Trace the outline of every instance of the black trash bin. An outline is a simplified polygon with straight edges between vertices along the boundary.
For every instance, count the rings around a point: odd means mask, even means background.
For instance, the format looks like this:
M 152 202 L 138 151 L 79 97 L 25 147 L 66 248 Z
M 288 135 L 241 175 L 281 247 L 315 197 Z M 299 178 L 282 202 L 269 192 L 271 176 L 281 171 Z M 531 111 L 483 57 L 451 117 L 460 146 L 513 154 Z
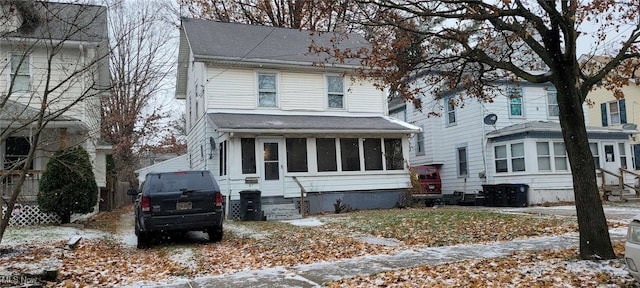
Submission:
M 496 189 L 495 185 L 489 184 L 484 184 L 483 186 L 482 184 L 484 197 L 483 205 L 487 207 L 496 207 L 495 200 Z
M 244 221 L 263 221 L 263 213 L 261 207 L 261 191 L 257 190 L 245 190 L 240 192 L 241 219 Z
M 511 184 L 510 186 L 510 190 L 513 195 L 512 200 L 512 201 L 509 206 L 516 207 L 524 207 L 528 206 L 528 193 L 529 185 L 525 184 Z

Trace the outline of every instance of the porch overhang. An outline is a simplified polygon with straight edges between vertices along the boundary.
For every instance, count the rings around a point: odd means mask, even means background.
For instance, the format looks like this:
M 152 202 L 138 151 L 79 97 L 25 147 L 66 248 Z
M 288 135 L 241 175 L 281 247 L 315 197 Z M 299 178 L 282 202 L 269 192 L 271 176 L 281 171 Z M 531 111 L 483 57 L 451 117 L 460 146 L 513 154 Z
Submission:
M 562 131 L 559 123 L 555 122 L 539 121 L 530 121 L 509 126 L 490 132 L 486 134 L 487 139 L 496 142 L 507 141 L 526 138 L 562 138 Z M 589 139 L 616 139 L 621 140 L 628 139 L 631 135 L 640 133 L 639 131 L 604 127 L 587 126 L 586 128 Z
M 421 128 L 387 116 L 332 116 L 310 115 L 289 115 L 255 114 L 217 113 L 209 113 L 210 119 L 215 126 L 217 132 L 224 133 L 232 133 L 273 134 L 275 133 L 282 134 L 407 134 L 419 133 Z

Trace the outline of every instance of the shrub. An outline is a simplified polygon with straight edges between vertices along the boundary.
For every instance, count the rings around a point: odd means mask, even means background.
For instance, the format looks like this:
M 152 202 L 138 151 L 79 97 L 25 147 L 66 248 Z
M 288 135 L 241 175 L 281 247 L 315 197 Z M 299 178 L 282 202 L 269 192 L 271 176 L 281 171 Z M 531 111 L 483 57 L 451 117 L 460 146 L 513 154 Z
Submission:
M 69 223 L 71 214 L 74 213 L 87 213 L 91 212 L 97 203 L 97 197 L 98 190 L 88 153 L 81 147 L 74 147 L 57 151 L 49 161 L 40 181 L 40 190 L 37 197 L 38 203 L 42 211 L 55 213 L 59 215 L 63 223 Z

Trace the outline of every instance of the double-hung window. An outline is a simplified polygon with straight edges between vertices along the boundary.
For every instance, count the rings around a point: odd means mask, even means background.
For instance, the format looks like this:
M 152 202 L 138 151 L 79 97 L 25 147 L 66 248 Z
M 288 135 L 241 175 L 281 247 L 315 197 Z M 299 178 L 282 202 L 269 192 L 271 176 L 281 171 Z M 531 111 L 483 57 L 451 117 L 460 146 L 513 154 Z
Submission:
M 424 129 L 421 125 L 421 132 L 417 133 L 416 136 L 416 155 L 423 155 L 425 152 L 424 133 Z
M 457 159 L 458 167 L 457 171 L 458 173 L 458 177 L 462 177 L 463 178 L 467 177 L 468 173 L 467 149 L 467 147 L 466 146 L 464 147 L 460 147 L 456 148 L 457 154 Z
M 561 142 L 554 142 L 553 144 L 554 150 L 553 148 L 554 158 L 555 170 L 558 171 L 567 171 L 568 169 L 567 158 L 567 154 L 565 146 L 565 144 Z
M 600 157 L 599 153 L 598 144 L 596 143 L 589 143 L 589 146 L 594 160 L 595 168 L 598 169 L 600 168 Z
M 277 82 L 275 73 L 258 73 L 258 107 L 277 107 Z
M 536 145 L 538 164 L 538 170 L 541 171 L 551 171 L 551 156 L 548 142 L 537 142 Z
M 626 151 L 624 143 L 617 143 L 619 144 L 620 166 L 625 169 L 627 168 L 627 160 Z
M 538 163 L 538 171 L 542 171 L 546 172 L 553 171 L 567 171 L 568 169 L 567 154 L 564 143 L 560 142 L 536 142 L 536 148 Z
M 11 92 L 16 93 L 25 93 L 29 91 L 30 87 L 30 82 L 29 55 L 19 54 L 10 54 L 10 61 L 11 69 L 10 78 Z
M 329 75 L 331 76 L 327 76 L 327 83 L 328 103 L 328 107 L 334 109 L 345 109 L 344 102 L 345 95 L 344 88 L 344 77 L 340 76 L 335 76 Z
M 497 173 L 508 172 L 508 165 L 507 152 L 506 145 L 502 145 L 498 146 L 494 146 L 495 161 L 495 168 Z
M 604 127 L 612 125 L 616 125 L 623 124 L 627 123 L 625 99 L 621 99 L 616 101 L 605 103 L 601 103 L 601 114 L 602 126 Z
M 557 100 L 557 90 L 550 88 L 547 90 L 548 116 L 551 117 L 558 117 L 559 115 L 559 108 Z
M 454 99 L 452 95 L 443 99 L 444 103 L 445 110 L 446 116 L 445 114 L 446 124 L 451 125 L 455 124 L 456 122 L 456 104 Z
M 521 172 L 526 170 L 525 160 L 524 143 L 514 143 L 512 144 L 495 146 L 494 149 L 495 165 L 496 173 L 513 172 Z
M 512 171 L 516 172 L 525 171 L 525 160 L 524 143 L 519 143 L 515 144 L 511 144 L 511 153 Z
M 522 117 L 523 115 L 523 104 L 522 89 L 518 87 L 514 87 L 512 86 L 507 89 L 507 95 L 509 99 L 509 115 L 512 117 Z

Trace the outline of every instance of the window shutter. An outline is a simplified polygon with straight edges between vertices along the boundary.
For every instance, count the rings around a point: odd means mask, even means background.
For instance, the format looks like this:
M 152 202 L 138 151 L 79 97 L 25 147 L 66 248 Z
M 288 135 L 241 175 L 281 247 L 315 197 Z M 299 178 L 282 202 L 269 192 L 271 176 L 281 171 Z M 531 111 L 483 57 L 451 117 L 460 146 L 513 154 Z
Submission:
M 620 123 L 623 124 L 627 123 L 626 110 L 625 99 L 620 99 L 618 103 L 619 103 L 620 117 Z
M 607 110 L 606 103 L 601 103 L 601 112 L 602 126 L 604 127 L 608 126 L 607 119 L 608 115 L 607 114 Z

